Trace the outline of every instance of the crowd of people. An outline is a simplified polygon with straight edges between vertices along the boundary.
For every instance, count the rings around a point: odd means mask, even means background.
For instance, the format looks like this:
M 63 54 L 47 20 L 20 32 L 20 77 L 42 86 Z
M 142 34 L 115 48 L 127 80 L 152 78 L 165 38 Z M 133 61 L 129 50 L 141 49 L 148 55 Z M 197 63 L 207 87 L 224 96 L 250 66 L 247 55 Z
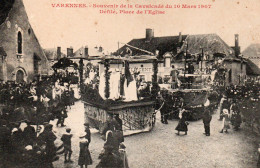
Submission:
M 21 83 L 17 84 L 10 82 L 0 84 L 0 152 L 1 166 L 8 167 L 6 164 L 15 163 L 11 161 L 15 161 L 22 167 L 51 167 L 53 161 L 57 159 L 56 154 L 57 151 L 63 147 L 56 148 L 54 144 L 56 137 L 52 130 L 53 125 L 49 124 L 51 120 L 57 119 L 57 125 L 65 126 L 64 122 L 67 115 L 67 109 L 74 104 L 74 91 L 70 88 L 68 84 L 59 82 L 60 80 L 54 76 L 49 78 L 41 79 L 36 80 L 30 83 Z
M 0 101 L 1 109 L 0 118 L 9 122 L 21 121 L 25 119 L 29 120 L 36 124 L 36 122 L 40 123 L 47 122 L 54 117 L 59 117 L 61 111 L 65 112 L 67 107 L 69 107 L 74 104 L 74 92 L 72 88 L 68 84 L 64 83 L 60 83 L 58 78 L 54 82 L 52 78 L 47 78 L 46 80 L 34 81 L 28 84 L 24 83 L 17 84 L 11 83 L 0 84 L 0 95 L 1 99 Z

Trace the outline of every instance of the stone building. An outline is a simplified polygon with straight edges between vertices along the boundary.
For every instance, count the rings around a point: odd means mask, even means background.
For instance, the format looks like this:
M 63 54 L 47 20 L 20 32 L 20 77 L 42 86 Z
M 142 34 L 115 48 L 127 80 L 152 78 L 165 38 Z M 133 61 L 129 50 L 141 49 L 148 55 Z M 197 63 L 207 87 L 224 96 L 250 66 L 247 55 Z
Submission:
M 30 82 L 37 76 L 45 74 L 48 74 L 48 61 L 32 28 L 29 22 L 25 7 L 22 0 L 4 0 L 0 2 L 0 65 L 0 80 L 5 81 L 15 81 L 18 83 L 25 81 L 26 82 Z
M 146 54 L 157 56 L 159 62 L 158 67 L 158 76 L 165 78 L 170 75 L 171 67 L 172 65 L 183 73 L 187 71 L 188 67 L 187 66 L 188 64 L 192 64 L 195 70 L 194 74 L 206 74 L 206 69 L 211 68 L 215 66 L 221 62 L 227 71 L 226 78 L 226 85 L 235 84 L 235 85 L 242 84 L 246 77 L 246 67 L 245 60 L 240 57 L 240 49 L 238 41 L 238 35 L 235 35 L 235 47 L 231 47 L 224 42 L 217 34 L 207 34 L 187 35 L 183 35 L 180 33 L 176 36 L 155 37 L 152 29 L 146 29 L 146 34 L 145 38 L 138 39 L 134 39 L 129 42 L 118 50 L 116 53 L 122 56 L 127 55 L 133 56 L 137 57 Z M 134 65 L 144 66 L 142 63 Z M 151 79 L 151 73 L 150 76 L 145 78 Z M 150 64 L 150 69 L 152 66 Z

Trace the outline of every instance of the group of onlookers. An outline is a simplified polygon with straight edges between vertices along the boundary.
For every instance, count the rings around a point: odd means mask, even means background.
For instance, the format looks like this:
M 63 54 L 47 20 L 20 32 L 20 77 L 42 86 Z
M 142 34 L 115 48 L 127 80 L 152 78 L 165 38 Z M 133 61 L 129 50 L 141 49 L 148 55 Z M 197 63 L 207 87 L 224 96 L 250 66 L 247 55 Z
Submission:
M 102 150 L 98 158 L 100 160 L 96 167 L 97 168 L 106 168 L 110 167 L 121 168 L 128 168 L 128 162 L 126 157 L 125 148 L 126 148 L 122 142 L 124 141 L 123 134 L 122 125 L 122 121 L 118 115 L 110 115 L 102 131 L 102 138 L 105 142 Z M 81 168 L 85 167 L 86 168 L 93 163 L 92 157 L 90 152 L 89 147 L 91 140 L 91 134 L 89 126 L 89 123 L 85 123 L 85 135 L 79 137 L 80 139 L 79 145 L 80 149 L 78 159 L 78 164 Z M 72 129 L 67 128 L 65 133 L 62 135 L 61 140 L 63 141 L 64 151 L 64 164 L 73 162 L 71 159 L 72 152 L 71 139 L 73 135 L 70 133 Z
M 57 137 L 55 135 L 52 131 L 52 125 L 48 123 L 45 124 L 41 131 L 40 131 L 38 126 L 32 126 L 30 121 L 19 122 L 13 123 L 9 123 L 4 120 L 1 120 L 0 125 L 0 153 L 1 151 L 0 158 L 1 162 L 0 163 L 0 167 L 12 167 L 12 166 L 28 168 L 34 167 L 41 168 L 52 168 L 52 162 L 59 158 L 56 156 L 58 149 L 59 151 L 63 146 L 57 147 L 53 144 Z M 26 126 L 22 125 L 26 123 Z
M 53 160 L 57 159 L 56 156 L 57 149 L 54 144 L 56 137 L 52 130 L 52 125 L 48 124 L 51 120 L 58 119 L 57 125 L 65 126 L 64 122 L 67 115 L 67 108 L 74 104 L 74 94 L 72 89 L 64 84 L 59 82 L 59 80 L 54 81 L 52 77 L 44 80 L 37 80 L 27 84 L 25 83 L 16 84 L 12 82 L 2 83 L 0 85 L 0 150 L 1 154 L 0 155 L 1 164 L 10 164 L 14 160 L 23 167 L 29 167 L 29 164 L 35 167 L 51 167 Z M 38 125 L 44 125 L 44 130 L 41 134 L 38 129 L 42 127 Z M 27 126 L 23 129 L 25 122 Z M 62 90 L 60 85 L 64 85 Z

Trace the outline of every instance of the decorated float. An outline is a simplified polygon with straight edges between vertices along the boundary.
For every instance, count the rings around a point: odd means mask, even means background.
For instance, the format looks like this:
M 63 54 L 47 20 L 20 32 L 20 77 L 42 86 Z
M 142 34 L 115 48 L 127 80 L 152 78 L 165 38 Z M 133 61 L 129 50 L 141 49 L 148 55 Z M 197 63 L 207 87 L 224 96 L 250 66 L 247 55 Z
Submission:
M 178 70 L 174 69 L 171 73 L 175 72 L 176 74 L 172 75 L 170 80 L 169 81 L 169 82 L 162 84 L 158 84 L 161 88 L 164 95 L 167 94 L 167 102 L 174 104 L 169 107 L 172 107 L 171 112 L 170 111 L 172 118 L 178 118 L 178 115 L 180 108 L 184 108 L 188 113 L 188 119 L 191 120 L 197 120 L 201 118 L 204 111 L 205 106 L 210 106 L 209 97 L 211 90 L 209 86 L 211 81 L 209 81 L 211 75 L 207 74 L 191 73 L 186 73 L 186 69 L 182 70 Z
M 138 73 L 130 71 L 129 66 L 129 62 L 132 58 L 118 58 L 108 57 L 103 59 L 100 63 L 100 67 L 103 66 L 99 71 L 99 82 L 98 86 L 94 83 L 85 84 L 82 88 L 82 99 L 84 103 L 85 113 L 85 121 L 92 127 L 98 129 L 102 133 L 105 126 L 109 121 L 110 118 L 116 115 L 122 120 L 122 127 L 124 136 L 144 132 L 151 131 L 155 124 L 155 118 L 154 101 L 151 97 L 156 97 L 156 93 L 158 92 L 157 77 L 157 59 L 154 57 L 147 58 L 154 63 L 153 70 L 154 70 L 151 90 L 146 97 L 141 97 L 137 92 Z M 123 66 L 118 68 L 110 68 L 110 62 L 117 61 L 122 62 Z

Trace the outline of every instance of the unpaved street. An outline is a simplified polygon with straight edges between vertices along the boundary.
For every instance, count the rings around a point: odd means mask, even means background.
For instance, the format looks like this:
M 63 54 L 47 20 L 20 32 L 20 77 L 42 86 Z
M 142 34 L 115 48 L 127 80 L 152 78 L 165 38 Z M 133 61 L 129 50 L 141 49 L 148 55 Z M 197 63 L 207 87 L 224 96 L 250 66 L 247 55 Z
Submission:
M 130 168 L 215 168 L 256 168 L 256 159 L 257 159 L 255 142 L 255 137 L 251 136 L 244 130 L 236 132 L 230 129 L 229 133 L 219 133 L 221 122 L 217 120 L 218 116 L 214 114 L 211 124 L 211 136 L 207 137 L 203 134 L 204 130 L 202 120 L 190 122 L 188 134 L 187 136 L 182 135 L 177 137 L 175 129 L 178 121 L 169 121 L 168 125 L 161 124 L 158 117 L 155 128 L 150 132 L 131 136 L 125 138 L 126 151 L 127 151 Z M 84 107 L 81 102 L 77 102 L 68 113 L 68 117 L 66 120 L 66 125 L 71 128 L 74 135 L 72 140 L 73 150 L 73 158 L 74 163 L 68 164 L 69 163 L 64 164 L 64 157 L 60 155 L 60 160 L 54 163 L 55 168 L 71 168 L 78 167 L 77 162 L 79 151 L 79 137 L 84 131 L 83 122 L 84 124 Z M 91 129 L 92 135 L 92 140 L 90 145 L 90 149 L 94 163 L 89 167 L 94 168 L 99 161 L 98 156 L 103 146 L 104 142 L 100 137 L 99 133 L 95 129 Z M 59 137 L 64 132 L 66 127 L 60 128 L 53 127 Z

